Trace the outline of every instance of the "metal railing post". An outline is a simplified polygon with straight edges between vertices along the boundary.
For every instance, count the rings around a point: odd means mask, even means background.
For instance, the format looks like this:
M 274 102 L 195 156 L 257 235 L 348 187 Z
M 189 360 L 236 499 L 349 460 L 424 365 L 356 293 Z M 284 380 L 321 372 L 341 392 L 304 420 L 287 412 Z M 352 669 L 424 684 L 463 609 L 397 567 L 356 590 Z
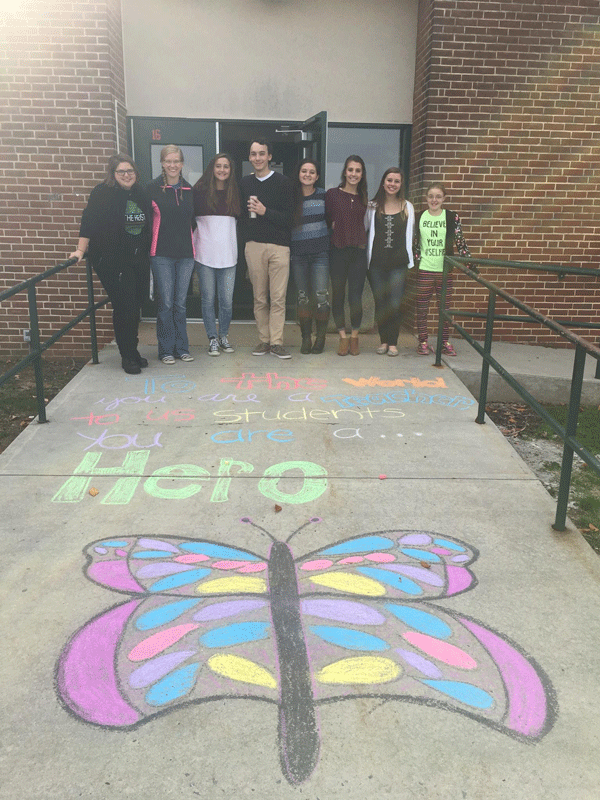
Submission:
M 443 331 L 445 319 L 444 316 L 446 303 L 447 289 L 447 285 L 449 270 L 453 267 L 449 266 L 447 261 L 445 258 L 442 279 L 442 285 L 439 300 L 439 313 L 437 339 L 434 366 L 438 367 L 441 366 L 441 357 L 443 342 Z
M 567 437 L 575 437 L 580 407 L 586 352 L 582 345 L 576 344 L 571 389 L 567 421 L 565 431 Z M 571 479 L 574 451 L 566 438 L 564 445 L 555 521 L 552 527 L 558 531 L 564 531 L 566 527 L 566 520 Z
M 30 327 L 31 351 L 36 354 L 33 363 L 35 376 L 38 414 L 38 419 L 39 423 L 47 423 L 45 408 L 45 404 L 43 374 L 41 359 L 40 343 L 39 322 L 37 308 L 36 289 L 36 285 L 30 285 L 27 290 L 28 296 Z
M 479 424 L 485 424 L 485 411 L 487 400 L 487 394 L 489 378 L 489 361 L 484 357 L 482 360 L 482 366 L 480 380 L 479 402 L 478 413 L 475 421 Z M 491 354 L 491 350 L 493 337 L 496 297 L 496 293 L 492 290 L 489 291 L 485 336 L 484 345 L 484 354 L 488 356 Z
M 92 355 L 92 364 L 99 364 L 98 348 L 97 343 L 96 319 L 95 310 L 94 297 L 93 278 L 92 269 L 88 258 L 86 256 L 86 273 L 90 331 Z

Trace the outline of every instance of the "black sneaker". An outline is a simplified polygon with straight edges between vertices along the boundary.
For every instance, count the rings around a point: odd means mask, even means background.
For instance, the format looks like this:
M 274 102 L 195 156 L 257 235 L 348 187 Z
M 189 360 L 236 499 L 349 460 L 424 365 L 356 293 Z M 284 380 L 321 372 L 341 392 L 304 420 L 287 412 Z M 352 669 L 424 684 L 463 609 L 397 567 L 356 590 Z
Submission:
M 253 349 L 252 354 L 256 356 L 261 356 L 266 354 L 270 352 L 271 348 L 269 343 L 259 342 L 259 344 Z
M 219 337 L 219 347 L 226 353 L 231 353 L 235 352 L 235 349 L 228 340 L 227 336 Z
M 137 361 L 131 358 L 122 358 L 122 367 L 125 372 L 129 374 L 141 374 L 141 366 L 137 362 Z
M 279 345 L 271 345 L 270 350 L 271 353 L 281 359 L 290 359 L 291 355 L 288 350 L 286 350 L 283 346 Z

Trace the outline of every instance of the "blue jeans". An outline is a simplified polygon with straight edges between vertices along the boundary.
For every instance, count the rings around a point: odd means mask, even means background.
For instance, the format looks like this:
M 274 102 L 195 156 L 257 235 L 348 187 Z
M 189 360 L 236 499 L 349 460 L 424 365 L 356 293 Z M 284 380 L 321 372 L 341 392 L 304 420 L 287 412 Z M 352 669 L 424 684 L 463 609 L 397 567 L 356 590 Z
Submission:
M 404 291 L 407 272 L 407 268 L 402 268 L 390 270 L 381 270 L 372 264 L 368 272 L 368 276 L 375 302 L 375 317 L 379 332 L 381 344 L 397 346 L 401 318 L 400 309 Z
M 173 259 L 154 255 L 151 259 L 151 267 L 154 279 L 158 303 L 157 318 L 157 333 L 159 358 L 169 355 L 177 357 L 189 352 L 189 345 L 186 327 L 186 298 L 194 266 L 194 258 Z
M 291 254 L 291 267 L 298 294 L 298 311 L 299 317 L 312 317 L 312 304 L 315 303 L 316 318 L 325 320 L 329 318 L 330 307 L 329 302 L 329 255 L 326 251 L 321 253 L 298 255 Z
M 195 267 L 200 283 L 203 321 L 209 339 L 217 337 L 217 329 L 215 313 L 215 297 L 218 301 L 219 336 L 227 338 L 232 317 L 232 307 L 236 270 L 236 266 L 225 268 L 213 268 L 195 261 Z

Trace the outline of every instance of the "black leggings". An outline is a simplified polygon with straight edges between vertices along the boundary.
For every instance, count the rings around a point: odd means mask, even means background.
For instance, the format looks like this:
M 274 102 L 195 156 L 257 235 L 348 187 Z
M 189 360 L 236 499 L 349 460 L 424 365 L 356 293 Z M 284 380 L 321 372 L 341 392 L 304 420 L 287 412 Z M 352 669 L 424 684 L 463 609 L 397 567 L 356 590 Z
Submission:
M 113 325 L 116 343 L 122 358 L 132 358 L 136 352 L 138 344 L 138 332 L 141 308 L 148 285 L 149 267 L 147 260 L 129 260 L 123 263 L 109 262 L 102 259 L 98 263 L 93 265 L 95 271 L 108 296 L 113 308 Z
M 359 330 L 362 320 L 362 296 L 367 270 L 367 260 L 366 249 L 351 246 L 343 248 L 332 247 L 330 253 L 330 275 L 332 287 L 332 313 L 337 330 L 345 330 L 345 313 L 344 309 L 346 284 L 348 284 L 348 299 L 350 311 L 351 330 Z

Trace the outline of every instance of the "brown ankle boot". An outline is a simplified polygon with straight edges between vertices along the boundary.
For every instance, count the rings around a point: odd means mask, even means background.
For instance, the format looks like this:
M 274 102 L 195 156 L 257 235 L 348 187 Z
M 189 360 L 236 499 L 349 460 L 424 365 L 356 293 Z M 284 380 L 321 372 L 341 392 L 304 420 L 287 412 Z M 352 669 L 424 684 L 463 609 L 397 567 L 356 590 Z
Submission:
M 340 356 L 344 356 L 348 354 L 349 349 L 350 341 L 347 337 L 345 338 L 339 337 L 338 354 Z
M 358 336 L 351 336 L 349 342 L 349 350 L 350 354 L 356 356 L 360 354 Z

